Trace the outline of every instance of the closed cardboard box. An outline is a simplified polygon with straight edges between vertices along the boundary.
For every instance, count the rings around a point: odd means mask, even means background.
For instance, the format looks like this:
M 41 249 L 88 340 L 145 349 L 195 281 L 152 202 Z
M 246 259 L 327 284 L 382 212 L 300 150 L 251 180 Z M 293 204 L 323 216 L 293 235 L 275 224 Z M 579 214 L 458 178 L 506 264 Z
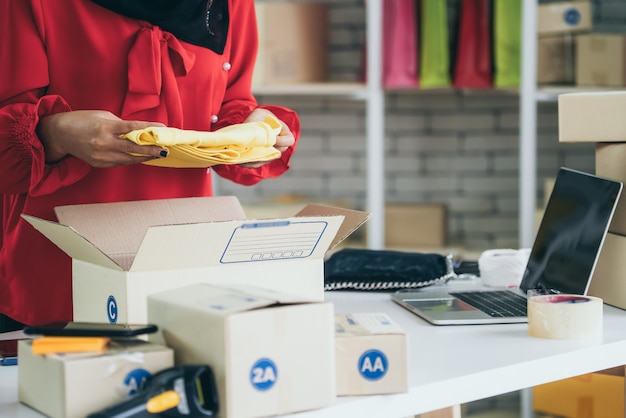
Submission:
M 318 205 L 307 205 L 294 217 L 262 220 L 247 220 L 238 200 L 231 196 L 173 199 L 66 206 L 55 208 L 59 223 L 24 215 L 26 220 L 72 257 L 73 314 L 76 322 L 147 323 L 147 298 L 149 294 L 201 282 L 208 283 L 247 284 L 295 294 L 306 300 L 323 300 L 324 257 L 328 249 L 336 245 L 368 218 L 364 212 Z
M 115 340 L 104 353 L 79 353 L 36 355 L 32 353 L 32 340 L 19 341 L 18 392 L 19 400 L 49 417 L 58 418 L 83 418 L 90 414 L 124 401 L 138 392 L 153 374 L 174 365 L 173 351 L 167 347 L 133 339 L 124 341 Z
M 445 204 L 435 203 L 390 203 L 385 206 L 385 247 L 430 248 L 439 248 L 446 245 L 447 237 L 447 209 Z
M 609 91 L 607 92 L 588 92 L 561 94 L 558 98 L 558 125 L 560 142 L 626 142 L 626 119 L 623 114 L 626 107 L 626 91 Z
M 624 279 L 624 256 L 626 253 L 626 237 L 609 232 L 606 237 L 598 259 L 588 291 L 589 295 L 601 298 L 605 303 L 622 309 L 626 309 L 626 282 Z
M 533 387 L 533 405 L 535 411 L 552 416 L 575 418 L 583 417 L 588 418 L 624 417 L 624 378 L 622 369 L 622 376 L 599 373 L 593 373 Z
M 335 353 L 334 348 L 333 305 L 329 303 L 303 303 L 299 298 L 273 291 L 250 287 L 219 287 L 206 284 L 198 284 L 149 296 L 149 322 L 159 325 L 159 333 L 149 335 L 150 340 L 174 348 L 176 364 L 206 364 L 212 367 L 215 374 L 220 403 L 220 418 L 242 418 L 263 417 L 319 408 L 329 405 L 335 400 Z
M 543 4 L 539 4 L 537 8 L 537 31 L 540 36 L 550 34 L 569 32 L 578 32 L 591 31 L 592 27 L 592 18 L 591 3 L 588 1 L 566 1 L 564 2 L 556 2 Z
M 580 86 L 603 87 L 621 87 L 625 85 L 625 78 L 626 70 L 625 63 L 626 55 L 625 48 L 626 46 L 624 34 L 586 34 L 577 36 L 576 41 L 576 84 Z
M 595 160 L 596 174 L 599 176 L 622 182 L 626 184 L 626 142 L 622 143 L 600 143 L 596 144 Z M 623 191 L 615 211 L 613 218 L 609 227 L 609 231 L 621 235 L 626 235 L 626 191 Z
M 253 86 L 260 86 L 270 84 L 316 82 L 326 81 L 327 77 L 328 34 L 327 23 L 327 5 L 323 2 L 280 2 L 255 2 L 257 15 L 259 39 L 259 51 L 253 77 Z
M 358 314 L 336 314 L 335 321 L 336 379 L 338 396 L 368 395 L 406 392 L 408 388 L 407 338 L 403 330 L 385 314 L 379 313 L 362 313 Z
M 537 83 L 542 84 L 574 84 L 575 80 L 574 39 L 571 34 L 566 33 L 561 35 L 539 38 L 537 42 Z

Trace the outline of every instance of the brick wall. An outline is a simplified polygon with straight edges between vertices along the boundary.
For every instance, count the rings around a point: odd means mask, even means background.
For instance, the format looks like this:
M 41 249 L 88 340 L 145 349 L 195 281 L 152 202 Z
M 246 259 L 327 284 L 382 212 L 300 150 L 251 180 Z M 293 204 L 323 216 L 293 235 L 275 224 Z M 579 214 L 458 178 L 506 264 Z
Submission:
M 444 202 L 449 209 L 448 238 L 451 245 L 480 250 L 490 248 L 518 248 L 519 95 L 509 92 L 494 91 L 472 92 L 418 90 L 413 92 L 390 92 L 386 94 L 385 173 L 386 197 L 388 202 Z M 298 150 L 292 161 L 292 169 L 281 178 L 264 181 L 254 187 L 244 187 L 223 181 L 219 183 L 220 194 L 237 194 L 243 202 L 250 202 L 284 194 L 308 195 L 312 198 L 345 198 L 356 208 L 364 208 L 366 192 L 365 107 L 362 101 L 328 97 L 290 97 L 268 96 L 259 98 L 260 102 L 282 104 L 299 111 L 303 128 Z M 353 81 L 358 78 L 365 27 L 365 13 L 362 0 L 330 1 L 330 73 L 333 80 Z M 555 102 L 538 103 L 538 181 L 537 190 L 538 202 L 542 202 L 544 177 L 553 177 L 561 165 L 591 173 L 595 171 L 593 144 L 559 144 L 557 136 L 557 107 Z M 593 0 L 595 31 L 609 32 L 626 31 L 626 2 L 622 0 Z

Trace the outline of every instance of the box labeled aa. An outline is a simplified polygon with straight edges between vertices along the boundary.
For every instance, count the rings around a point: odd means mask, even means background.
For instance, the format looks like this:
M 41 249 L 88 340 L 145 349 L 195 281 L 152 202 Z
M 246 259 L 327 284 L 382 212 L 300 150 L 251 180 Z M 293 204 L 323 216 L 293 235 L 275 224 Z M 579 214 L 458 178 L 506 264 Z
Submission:
M 290 293 L 307 300 L 323 300 L 324 254 L 350 234 L 367 219 L 368 215 L 363 212 L 320 205 L 309 205 L 290 218 L 249 220 L 235 196 L 189 198 L 65 206 L 54 208 L 59 222 L 23 215 L 25 219 L 72 258 L 73 315 L 76 322 L 147 323 L 147 298 L 149 294 L 197 283 L 245 284 Z
M 227 287 L 197 284 L 191 286 L 151 295 L 148 302 L 148 321 L 159 325 L 159 332 L 149 335 L 151 341 L 174 348 L 176 364 L 206 364 L 212 367 L 215 374 L 220 403 L 220 418 L 247 418 L 277 415 L 319 408 L 330 405 L 335 398 L 335 359 L 333 318 L 333 304 L 321 302 L 303 302 L 298 297 L 253 287 Z
M 21 402 L 52 418 L 83 418 L 90 414 L 124 401 L 138 392 L 154 373 L 173 366 L 174 362 L 173 351 L 167 347 L 136 339 L 113 341 L 107 350 L 101 353 L 75 353 L 38 355 L 32 354 L 32 340 L 20 340 L 18 347 L 19 364 L 18 369 L 18 397 Z
M 404 392 L 408 391 L 407 337 L 403 330 L 385 314 L 380 313 L 335 314 L 335 339 L 337 396 L 343 396 L 385 394 Z

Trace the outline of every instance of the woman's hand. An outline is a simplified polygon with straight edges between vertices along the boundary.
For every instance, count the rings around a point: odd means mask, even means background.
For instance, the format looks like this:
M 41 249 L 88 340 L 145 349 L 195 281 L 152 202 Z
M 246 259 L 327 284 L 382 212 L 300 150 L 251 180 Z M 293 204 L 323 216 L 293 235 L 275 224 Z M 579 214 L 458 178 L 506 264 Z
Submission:
M 282 128 L 276 139 L 274 147 L 282 153 L 295 143 L 295 139 L 294 136 L 287 125 L 276 117 L 273 113 L 266 109 L 257 108 L 243 121 L 246 122 L 263 121 L 267 116 L 271 116 L 279 120 Z M 240 165 L 247 168 L 257 168 L 272 161 L 265 161 L 263 162 L 254 162 L 242 164 Z
M 161 123 L 138 121 L 125 121 L 107 111 L 93 110 L 82 110 L 59 113 L 47 116 L 41 119 L 37 128 L 37 134 L 45 149 L 46 163 L 52 164 L 70 155 L 80 159 L 92 166 L 102 168 L 141 163 L 153 159 L 167 156 L 167 151 L 160 146 L 144 146 L 138 145 L 129 140 L 121 139 L 120 136 L 134 130 L 157 126 L 165 126 Z

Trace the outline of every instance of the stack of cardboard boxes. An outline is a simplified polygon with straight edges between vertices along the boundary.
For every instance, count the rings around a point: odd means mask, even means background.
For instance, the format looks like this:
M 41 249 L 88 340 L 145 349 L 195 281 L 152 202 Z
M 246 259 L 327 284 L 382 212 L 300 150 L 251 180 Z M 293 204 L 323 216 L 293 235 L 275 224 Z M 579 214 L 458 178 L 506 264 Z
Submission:
M 537 84 L 574 84 L 575 80 L 576 37 L 592 31 L 592 22 L 591 3 L 587 1 L 570 1 L 568 2 L 547 3 L 538 5 L 537 26 L 538 39 L 537 44 Z
M 626 92 L 585 92 L 559 95 L 559 141 L 565 143 L 588 142 L 595 143 L 596 170 L 597 175 L 626 183 L 626 120 L 624 116 L 626 109 Z M 591 374 L 544 385 L 534 388 L 534 408 L 539 411 L 565 417 L 591 417 L 624 416 L 624 366 L 603 373 Z M 622 309 L 626 309 L 626 282 L 623 277 L 623 258 L 626 253 L 626 194 L 623 190 L 607 235 L 588 291 L 589 295 L 602 298 L 604 302 Z
M 36 228 L 72 257 L 74 320 L 122 324 L 153 323 L 159 326 L 159 333 L 130 345 L 115 344 L 103 353 L 34 355 L 29 342 L 19 343 L 19 400 L 53 418 L 81 417 L 122 400 L 138 390 L 149 375 L 173 365 L 206 364 L 214 370 L 222 417 L 263 417 L 329 406 L 337 396 L 394 393 L 408 390 L 406 337 L 402 331 L 385 315 L 335 315 L 332 304 L 324 302 L 324 255 L 366 221 L 368 213 L 328 206 L 306 205 L 294 217 L 247 220 L 242 207 L 233 196 L 67 206 L 55 209 L 59 222 L 23 216 Z
M 591 2 L 583 0 L 581 1 L 553 2 L 538 5 L 537 30 L 538 34 L 537 55 L 538 60 L 537 77 L 538 84 L 575 85 L 583 87 L 621 87 L 626 85 L 626 33 L 605 33 L 593 32 Z

